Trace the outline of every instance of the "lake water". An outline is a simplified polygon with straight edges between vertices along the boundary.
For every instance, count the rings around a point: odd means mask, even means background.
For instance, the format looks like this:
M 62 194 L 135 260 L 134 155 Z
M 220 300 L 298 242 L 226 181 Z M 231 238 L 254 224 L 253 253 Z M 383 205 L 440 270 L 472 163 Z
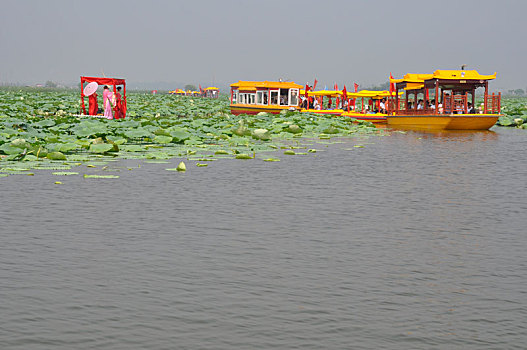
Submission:
M 387 136 L 349 139 L 337 144 L 315 144 L 318 153 L 301 156 L 276 155 L 283 161 L 270 163 L 257 160 L 219 160 L 202 169 L 187 161 L 187 173 L 164 171 L 177 165 L 179 158 L 168 164 L 149 164 L 134 159 L 110 164 L 119 170 L 120 179 L 85 179 L 80 176 L 57 177 L 38 169 L 35 176 L 12 176 L 0 179 L 3 204 L 0 220 L 0 349 L 516 349 L 527 348 L 527 250 L 526 131 L 494 128 L 491 132 L 427 133 L 393 133 Z

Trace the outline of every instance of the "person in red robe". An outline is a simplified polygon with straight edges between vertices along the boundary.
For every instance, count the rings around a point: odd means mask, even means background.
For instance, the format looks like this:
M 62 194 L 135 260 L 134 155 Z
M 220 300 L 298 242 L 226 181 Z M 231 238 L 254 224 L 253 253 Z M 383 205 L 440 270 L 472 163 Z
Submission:
M 89 115 L 97 115 L 98 111 L 97 93 L 95 92 L 89 96 Z
M 120 93 L 121 89 L 120 85 L 118 88 L 117 86 L 117 91 L 115 95 L 116 100 L 115 98 L 116 103 L 114 109 L 114 118 L 117 119 L 124 119 L 124 115 L 123 110 L 124 106 L 122 102 L 122 98 Z

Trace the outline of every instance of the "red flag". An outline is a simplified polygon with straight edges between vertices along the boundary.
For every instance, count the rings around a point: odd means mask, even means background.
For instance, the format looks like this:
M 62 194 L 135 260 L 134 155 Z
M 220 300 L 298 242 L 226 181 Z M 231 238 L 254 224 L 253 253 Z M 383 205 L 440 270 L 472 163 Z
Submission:
M 343 95 L 343 99 L 347 99 L 347 92 L 345 84 L 342 91 Z
M 339 90 L 338 89 L 337 83 L 335 83 L 334 88 L 335 91 Z
M 354 89 L 356 93 L 358 90 L 359 85 L 355 83 L 354 84 Z
M 392 83 L 393 78 L 394 79 L 391 72 L 390 73 L 390 93 L 395 92 L 396 88 L 395 87 L 395 83 Z
M 314 91 L 318 82 L 316 78 L 315 77 L 313 88 Z

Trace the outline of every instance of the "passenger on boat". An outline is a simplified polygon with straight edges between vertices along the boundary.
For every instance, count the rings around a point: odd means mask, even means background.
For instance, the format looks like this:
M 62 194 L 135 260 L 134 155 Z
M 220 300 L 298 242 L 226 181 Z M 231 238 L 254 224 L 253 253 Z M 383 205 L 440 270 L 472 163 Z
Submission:
M 301 98 L 302 102 L 301 103 L 301 108 L 306 109 L 307 109 L 308 105 L 308 102 L 307 97 L 306 99 L 303 95 Z
M 435 110 L 435 99 L 432 99 L 430 102 L 429 107 L 430 109 Z
M 475 110 L 473 106 L 472 107 L 472 103 L 468 102 L 467 107 L 467 113 L 470 114 L 475 114 Z
M 314 99 L 313 104 L 313 108 L 319 110 L 320 110 L 320 105 L 317 99 Z
M 413 104 L 410 100 L 407 105 L 407 110 L 409 110 L 413 109 Z
M 386 104 L 385 106 L 386 99 L 384 98 L 382 98 L 380 102 L 380 108 L 379 112 L 385 114 L 387 113 L 386 108 Z
M 423 100 L 421 99 L 419 100 L 418 101 L 417 110 L 422 110 L 423 108 Z

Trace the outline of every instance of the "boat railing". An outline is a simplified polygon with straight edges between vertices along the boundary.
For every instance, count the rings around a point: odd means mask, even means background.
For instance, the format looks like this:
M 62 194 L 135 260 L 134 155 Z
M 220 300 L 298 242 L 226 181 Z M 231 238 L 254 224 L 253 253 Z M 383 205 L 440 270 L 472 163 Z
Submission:
M 490 113 L 495 114 L 493 113 L 499 114 L 501 111 L 501 92 L 497 94 L 493 93 L 492 95 L 486 95 L 484 99 L 484 113 Z

